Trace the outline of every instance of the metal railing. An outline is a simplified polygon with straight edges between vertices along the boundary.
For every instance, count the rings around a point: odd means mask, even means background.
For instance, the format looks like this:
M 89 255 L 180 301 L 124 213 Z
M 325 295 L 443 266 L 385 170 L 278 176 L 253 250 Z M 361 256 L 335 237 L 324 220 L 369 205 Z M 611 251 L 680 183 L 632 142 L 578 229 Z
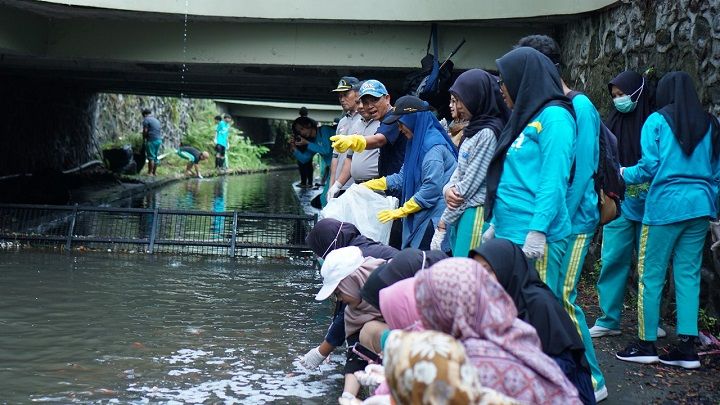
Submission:
M 305 243 L 305 237 L 317 220 L 317 216 L 303 215 L 255 213 L 237 211 L 217 212 L 162 209 L 121 208 L 103 207 L 0 204 L 0 240 L 24 242 L 33 245 L 62 245 L 65 250 L 82 249 L 162 253 L 219 254 L 234 257 L 254 257 L 258 256 L 281 257 L 311 255 Z

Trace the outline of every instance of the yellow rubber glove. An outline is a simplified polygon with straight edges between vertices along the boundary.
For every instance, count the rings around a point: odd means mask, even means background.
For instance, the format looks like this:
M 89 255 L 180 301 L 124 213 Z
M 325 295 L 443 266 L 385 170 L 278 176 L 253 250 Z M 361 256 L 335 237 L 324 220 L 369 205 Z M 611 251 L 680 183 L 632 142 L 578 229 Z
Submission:
M 402 206 L 396 209 L 390 210 L 383 210 L 378 213 L 377 217 L 380 222 L 385 223 L 389 221 L 398 219 L 403 218 L 409 215 L 419 211 L 422 209 L 415 201 L 413 197 Z
M 332 143 L 332 148 L 341 153 L 345 153 L 348 149 L 352 149 L 355 152 L 363 152 L 367 146 L 367 142 L 363 135 L 353 134 L 355 135 L 336 135 L 329 138 Z
M 381 177 L 383 178 L 374 179 L 361 183 L 364 186 L 370 189 L 371 190 L 377 190 L 382 191 L 387 190 L 387 186 L 386 179 L 385 177 Z

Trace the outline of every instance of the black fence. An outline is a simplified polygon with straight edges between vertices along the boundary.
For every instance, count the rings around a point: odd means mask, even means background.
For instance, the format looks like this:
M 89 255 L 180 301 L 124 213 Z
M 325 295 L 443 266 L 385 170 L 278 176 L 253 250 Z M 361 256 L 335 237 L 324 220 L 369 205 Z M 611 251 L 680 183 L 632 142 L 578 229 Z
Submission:
M 185 210 L 66 206 L 0 204 L 0 240 L 22 242 L 30 245 L 61 246 L 65 249 L 126 251 L 131 252 L 162 253 L 213 254 L 235 257 L 303 257 L 312 255 L 305 243 L 305 237 L 317 220 L 317 216 L 285 214 L 273 214 L 232 211 L 224 212 L 190 211 Z

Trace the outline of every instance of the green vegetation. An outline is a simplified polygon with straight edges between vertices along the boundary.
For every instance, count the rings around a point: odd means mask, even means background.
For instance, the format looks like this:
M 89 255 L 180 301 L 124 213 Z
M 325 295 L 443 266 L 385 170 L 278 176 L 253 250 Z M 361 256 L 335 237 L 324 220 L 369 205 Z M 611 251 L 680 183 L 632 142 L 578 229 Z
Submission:
M 142 134 L 130 132 L 121 135 L 111 141 L 106 142 L 101 145 L 101 150 L 113 149 L 114 148 L 121 148 L 126 145 L 130 145 L 134 151 L 138 151 L 142 148 L 143 142 Z
M 260 158 L 269 151 L 267 147 L 254 145 L 248 138 L 244 137 L 240 131 L 235 128 L 231 128 L 228 141 L 229 145 L 226 155 L 229 169 L 258 169 L 266 166 Z M 214 149 L 215 145 L 214 141 L 216 125 L 214 121 L 214 117 L 218 113 L 210 108 L 205 109 L 193 115 L 192 120 L 182 140 L 183 144 L 195 147 L 202 151 L 208 151 L 211 156 L 210 160 L 214 162 L 214 157 L 215 153 Z

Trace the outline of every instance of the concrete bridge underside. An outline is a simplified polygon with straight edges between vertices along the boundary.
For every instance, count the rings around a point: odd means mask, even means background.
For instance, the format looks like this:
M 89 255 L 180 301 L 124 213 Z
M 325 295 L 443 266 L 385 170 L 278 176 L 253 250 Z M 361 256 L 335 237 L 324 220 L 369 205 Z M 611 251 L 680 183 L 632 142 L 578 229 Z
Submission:
M 428 2 L 422 5 L 408 0 L 389 3 L 372 0 L 358 7 L 359 2 L 335 2 L 319 0 L 316 8 L 298 7 L 295 2 L 269 1 L 248 7 L 246 2 L 223 0 L 157 0 L 152 2 L 132 0 L 98 0 L 50 1 L 0 0 L 0 75 L 17 80 L 45 79 L 66 81 L 90 91 L 274 101 L 334 103 L 333 95 L 329 92 L 339 76 L 350 74 L 363 78 L 377 78 L 386 82 L 393 93 L 399 94 L 406 74 L 417 69 L 426 51 L 430 22 L 439 20 L 439 53 L 443 59 L 464 37 L 468 41 L 453 60 L 459 70 L 477 67 L 493 69 L 495 59 L 507 51 L 518 38 L 529 33 L 551 32 L 554 22 L 576 17 L 562 15 L 589 11 L 612 4 L 611 0 L 558 0 L 553 7 L 536 4 L 545 2 L 507 0 L 500 8 L 497 1 L 459 0 L 457 6 L 449 7 L 443 2 Z

